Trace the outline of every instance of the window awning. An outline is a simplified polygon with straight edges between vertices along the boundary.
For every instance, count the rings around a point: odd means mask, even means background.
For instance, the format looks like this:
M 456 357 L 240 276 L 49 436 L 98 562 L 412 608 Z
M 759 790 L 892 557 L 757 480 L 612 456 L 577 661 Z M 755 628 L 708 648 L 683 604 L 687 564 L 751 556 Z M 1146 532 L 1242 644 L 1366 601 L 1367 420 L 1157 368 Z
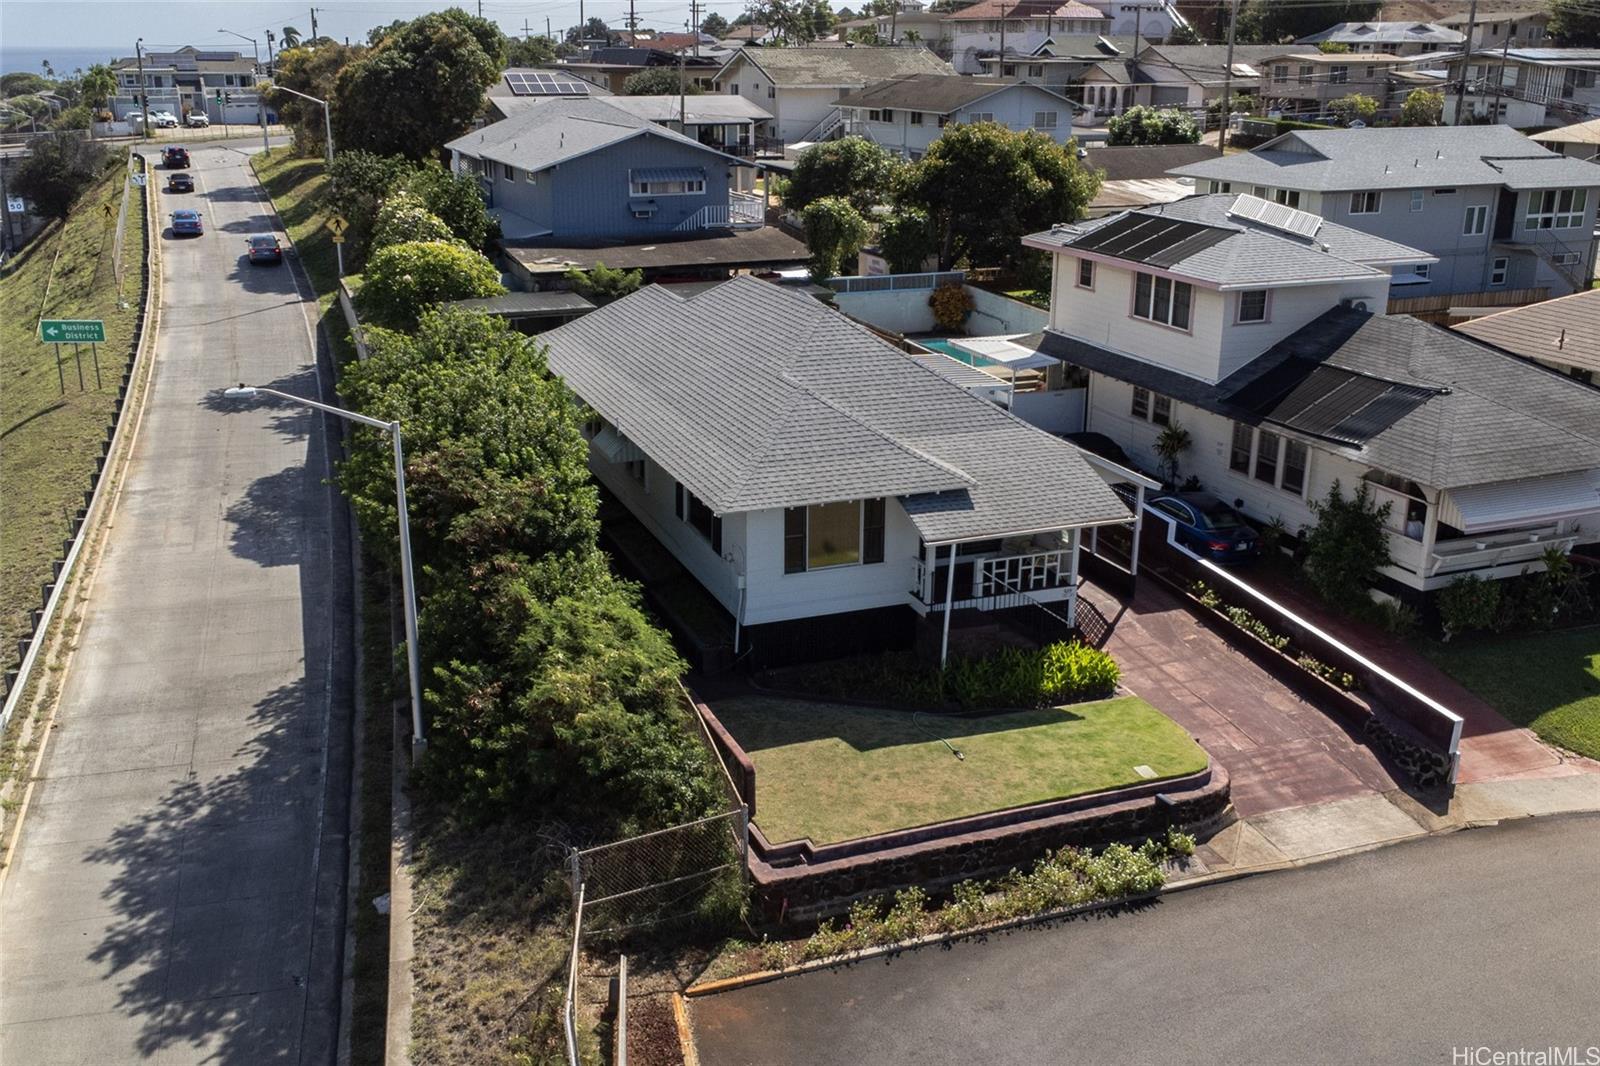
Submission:
M 630 177 L 633 182 L 703 181 L 706 176 L 703 168 L 691 167 L 662 167 L 660 168 L 642 168 L 630 170 Z
M 1480 485 L 1447 490 L 1441 497 L 1440 519 L 1466 533 L 1537 525 L 1590 514 L 1600 515 L 1600 471 L 1592 470 L 1544 478 Z
M 593 449 L 611 463 L 616 464 L 639 461 L 645 458 L 639 447 L 611 427 L 606 426 L 591 441 Z

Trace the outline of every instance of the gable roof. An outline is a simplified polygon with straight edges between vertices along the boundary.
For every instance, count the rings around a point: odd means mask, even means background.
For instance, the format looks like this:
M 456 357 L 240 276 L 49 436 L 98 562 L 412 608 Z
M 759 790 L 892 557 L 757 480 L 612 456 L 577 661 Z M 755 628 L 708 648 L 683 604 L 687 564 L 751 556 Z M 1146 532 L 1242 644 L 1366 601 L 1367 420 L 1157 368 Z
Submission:
M 1275 187 L 1315 191 L 1504 185 L 1515 179 L 1518 188 L 1551 188 L 1600 185 L 1600 170 L 1585 161 L 1563 157 L 1504 125 L 1473 126 L 1300 130 L 1281 135 L 1252 150 L 1175 168 L 1173 174 Z
M 715 76 L 720 80 L 735 63 L 747 61 L 755 65 L 778 87 L 811 87 L 856 89 L 894 76 L 920 73 L 955 74 L 954 68 L 926 48 L 895 46 L 852 46 L 848 47 L 790 47 L 763 49 L 745 49 L 730 58 Z
M 576 97 L 552 99 L 538 105 L 521 109 L 511 116 L 448 142 L 445 147 L 470 157 L 492 161 L 536 172 L 636 137 L 651 136 L 674 141 L 735 165 L 748 165 L 682 135 L 601 100 Z
M 839 107 L 904 109 L 946 115 L 1008 90 L 1035 91 L 1054 97 L 1073 110 L 1079 107 L 1055 89 L 1021 81 L 948 74 L 924 74 L 898 76 L 875 83 L 841 97 L 837 103 Z
M 1169 67 L 1187 75 L 1194 81 L 1202 83 L 1223 77 L 1228 68 L 1228 49 L 1221 45 L 1178 45 L 1152 44 L 1139 54 L 1139 63 Z M 1232 60 L 1235 76 L 1247 76 L 1243 69 L 1253 69 L 1255 65 L 1283 51 L 1283 45 L 1241 45 L 1235 44 Z
M 1393 43 L 1415 43 L 1462 44 L 1465 40 L 1465 34 L 1437 23 L 1393 21 L 1370 21 L 1366 22 L 1342 22 L 1322 31 L 1299 38 L 1295 43 L 1304 44 L 1317 44 L 1325 41 L 1354 44 L 1374 42 Z
M 1460 323 L 1453 329 L 1517 356 L 1548 361 L 1600 373 L 1600 290 L 1590 289 L 1559 298 L 1510 309 Z M 1600 421 L 1600 408 L 1595 418 Z
M 1212 194 L 1192 197 L 1073 225 L 1061 225 L 1023 239 L 1026 245 L 1048 251 L 1077 252 L 1153 267 L 1212 288 L 1227 290 L 1387 278 L 1386 266 L 1398 263 L 1433 263 L 1438 259 L 1421 251 L 1242 194 Z M 1259 220 L 1277 215 L 1299 216 L 1313 231 L 1302 236 Z
M 1600 469 L 1600 423 L 1595 418 L 1595 390 L 1562 374 L 1506 356 L 1457 333 L 1405 316 L 1377 315 L 1342 307 L 1330 309 L 1216 386 L 1056 332 L 1047 332 L 1041 350 L 1058 358 L 1151 389 L 1247 424 L 1274 424 L 1323 441 L 1325 447 L 1360 462 L 1434 488 L 1449 489 Z
M 1076 0 L 978 0 L 978 2 L 944 16 L 942 21 L 950 22 L 1029 18 L 1041 18 L 1111 21 L 1111 17 L 1103 11 Z
M 743 275 L 686 298 L 654 285 L 544 334 L 550 366 L 589 405 L 716 512 L 729 513 L 896 495 L 923 537 L 932 544 L 1129 520 L 1128 510 L 1072 446 L 980 399 L 807 294 Z
M 1600 117 L 1532 135 L 1530 139 L 1543 144 L 1589 144 L 1600 145 Z
M 1103 147 L 1090 148 L 1080 162 L 1085 165 L 1103 171 L 1103 181 L 1116 181 L 1163 178 L 1173 168 L 1217 156 L 1215 147 L 1198 144 L 1185 144 Z

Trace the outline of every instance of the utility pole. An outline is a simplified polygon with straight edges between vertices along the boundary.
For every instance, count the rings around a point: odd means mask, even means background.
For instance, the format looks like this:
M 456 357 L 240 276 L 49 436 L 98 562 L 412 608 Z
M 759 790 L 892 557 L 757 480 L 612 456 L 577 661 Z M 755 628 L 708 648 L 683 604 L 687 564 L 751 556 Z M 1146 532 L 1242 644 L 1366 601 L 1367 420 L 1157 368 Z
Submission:
M 1006 45 L 1006 33 L 1009 10 L 1005 7 L 1001 8 L 999 55 L 999 65 L 996 72 L 999 77 L 1004 78 Z
M 275 35 L 272 30 L 267 30 L 265 33 L 268 45 L 268 69 L 269 75 L 275 71 L 275 63 L 273 51 L 274 47 Z
M 1469 8 L 1465 50 L 1460 60 L 1461 72 L 1457 87 L 1457 100 L 1452 125 L 1460 126 L 1466 89 L 1467 74 L 1470 58 L 1474 51 L 1475 20 L 1477 0 L 1472 0 Z
M 554 39 L 551 27 L 551 20 L 547 15 L 546 22 L 547 25 L 546 30 L 546 38 L 554 45 Z
M 310 8 L 311 38 L 313 42 L 318 36 L 317 23 L 317 8 Z
M 1231 80 L 1232 76 L 1236 26 L 1238 9 L 1238 0 L 1231 0 L 1230 8 L 1222 101 L 1219 116 L 1219 135 L 1218 140 L 1219 156 L 1225 154 L 1227 136 L 1230 120 Z
M 1137 96 L 1139 90 L 1138 65 L 1140 52 L 1142 48 L 1142 37 L 1141 33 L 1142 21 L 1143 0 L 1136 0 L 1135 7 L 1135 31 L 1133 45 L 1132 79 L 1132 88 L 1135 106 L 1139 103 Z
M 1499 110 L 1502 93 L 1504 86 L 1504 77 L 1508 64 L 1508 54 L 1511 41 L 1511 35 L 1508 30 L 1503 47 L 1501 64 L 1496 74 L 1492 109 L 1489 116 L 1492 122 L 1499 123 Z M 1465 66 L 1465 55 L 1462 62 Z
M 136 57 L 138 69 L 139 87 L 138 99 L 140 110 L 140 120 L 141 140 L 148 140 L 149 113 L 148 106 L 148 95 L 142 59 L 142 37 L 136 40 Z
M 698 0 L 691 0 L 691 32 L 693 36 L 694 54 L 698 59 L 700 43 L 700 22 L 698 14 L 699 8 Z
M 637 19 L 635 9 L 635 0 L 629 0 L 629 8 L 628 25 L 630 32 L 637 32 Z

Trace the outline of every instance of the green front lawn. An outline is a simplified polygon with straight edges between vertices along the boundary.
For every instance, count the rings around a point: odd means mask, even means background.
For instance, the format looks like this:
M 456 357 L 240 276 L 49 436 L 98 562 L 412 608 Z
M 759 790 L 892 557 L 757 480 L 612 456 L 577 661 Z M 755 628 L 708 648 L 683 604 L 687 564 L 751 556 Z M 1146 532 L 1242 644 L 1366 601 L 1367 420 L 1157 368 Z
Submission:
M 1530 727 L 1543 740 L 1591 758 L 1600 759 L 1600 629 L 1587 629 L 1489 641 L 1444 644 L 1430 643 L 1422 649 L 1438 666 L 1489 703 L 1514 724 Z
M 756 823 L 774 843 L 806 837 L 819 845 L 1146 781 L 1134 768 L 1147 765 L 1159 779 L 1189 774 L 1205 768 L 1208 757 L 1180 726 L 1140 699 L 1129 697 L 979 718 L 956 718 L 788 699 L 752 696 L 717 702 L 712 709 L 753 759 L 757 770 Z M 958 761 L 938 738 L 946 738 L 965 758 Z

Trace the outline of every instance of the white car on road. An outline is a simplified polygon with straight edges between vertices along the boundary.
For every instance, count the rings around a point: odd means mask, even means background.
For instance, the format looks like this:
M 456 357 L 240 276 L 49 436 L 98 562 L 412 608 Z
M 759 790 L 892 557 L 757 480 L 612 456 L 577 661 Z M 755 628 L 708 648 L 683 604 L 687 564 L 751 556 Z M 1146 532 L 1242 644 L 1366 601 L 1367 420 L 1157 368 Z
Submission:
M 200 111 L 191 111 L 186 117 L 186 124 L 192 128 L 207 128 L 210 124 L 209 116 L 205 113 Z
M 150 118 L 151 124 L 156 128 L 177 128 L 179 124 L 177 117 L 168 111 L 156 111 L 151 113 Z

